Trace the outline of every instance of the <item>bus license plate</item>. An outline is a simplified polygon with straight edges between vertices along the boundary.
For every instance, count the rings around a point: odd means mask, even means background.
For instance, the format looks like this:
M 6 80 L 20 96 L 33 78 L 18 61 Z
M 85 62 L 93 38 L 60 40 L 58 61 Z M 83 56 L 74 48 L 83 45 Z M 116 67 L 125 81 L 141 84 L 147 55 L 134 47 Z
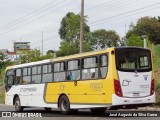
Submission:
M 133 97 L 139 97 L 140 95 L 140 93 L 133 93 Z

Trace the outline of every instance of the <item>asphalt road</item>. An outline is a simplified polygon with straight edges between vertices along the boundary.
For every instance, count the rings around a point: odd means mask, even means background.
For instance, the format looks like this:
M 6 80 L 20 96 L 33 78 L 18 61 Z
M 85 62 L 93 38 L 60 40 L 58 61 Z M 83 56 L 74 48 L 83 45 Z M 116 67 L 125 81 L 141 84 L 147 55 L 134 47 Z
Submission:
M 109 117 L 107 116 L 111 113 L 115 114 L 114 113 L 120 112 L 118 111 L 106 111 L 106 113 L 102 115 L 95 115 L 91 113 L 89 109 L 85 109 L 79 110 L 79 112 L 75 114 L 65 115 L 61 115 L 59 110 L 57 109 L 53 109 L 50 111 L 46 111 L 42 108 L 27 108 L 23 110 L 25 111 L 20 114 L 37 113 L 43 114 L 41 115 L 46 117 L 38 118 L 16 118 L 18 117 L 9 118 L 10 119 L 15 120 L 22 120 L 20 119 L 26 120 L 24 119 L 29 120 L 27 119 L 34 120 L 64 120 L 80 120 L 84 119 L 85 120 L 118 120 L 127 119 L 132 120 L 133 118 L 133 120 L 137 119 L 142 120 L 152 120 L 150 119 L 159 120 L 160 118 L 160 117 Z M 14 106 L 12 106 L 0 105 L 0 111 L 11 111 L 15 112 L 14 111 Z M 3 118 L 1 116 L 0 120 L 8 120 L 8 119 L 8 118 Z M 132 110 L 129 112 L 133 113 L 134 111 Z M 0 112 L 0 113 L 1 115 L 2 113 Z M 137 112 L 136 110 L 135 112 Z

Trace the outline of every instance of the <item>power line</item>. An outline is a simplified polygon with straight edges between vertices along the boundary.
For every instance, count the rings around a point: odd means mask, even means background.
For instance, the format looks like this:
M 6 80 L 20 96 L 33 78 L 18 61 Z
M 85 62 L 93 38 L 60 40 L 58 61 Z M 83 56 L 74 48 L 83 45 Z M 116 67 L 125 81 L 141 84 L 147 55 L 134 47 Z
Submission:
M 86 12 L 94 9 L 105 5 L 109 3 L 111 3 L 115 1 L 113 0 L 109 1 L 108 1 L 99 5 L 92 7 L 84 11 Z
M 60 23 L 58 21 L 56 22 L 53 24 L 53 23 L 44 27 L 31 32 L 26 34 L 20 35 L 23 36 L 30 36 L 30 35 L 35 33 L 39 31 L 43 31 L 41 30 L 45 31 L 46 28 L 46 31 L 53 29 L 50 27 L 54 27 L 53 31 L 56 31 L 58 29 L 54 28 L 59 26 L 57 24 Z M 56 25 L 57 26 L 50 26 L 53 25 L 56 24 Z M 16 39 L 20 38 L 18 37 L 19 38 L 14 38 Z M 49 29 L 50 28 L 52 29 Z
M 21 22 L 25 21 L 30 18 L 33 17 L 34 17 L 40 13 L 41 13 L 59 4 L 60 4 L 65 1 L 66 0 L 64 0 L 61 2 L 57 3 L 50 7 L 45 9 L 46 10 L 40 11 L 40 10 L 51 4 L 56 2 L 58 0 L 55 0 L 49 3 L 50 4 L 45 5 L 39 9 L 35 10 L 36 11 L 31 12 L 24 16 L 18 19 L 13 21 L 7 25 L 4 26 L 0 28 L 1 31 L 16 25 L 17 24 L 21 23 Z
M 111 1 L 107 2 L 105 2 L 105 4 L 104 3 L 97 6 L 96 7 L 96 8 L 104 5 L 106 5 L 106 3 L 110 3 L 113 4 L 113 2 Z M 93 10 L 93 8 L 95 9 L 95 7 L 89 9 L 87 10 Z M 57 29 L 52 30 L 54 31 Z M 107 6 L 103 6 L 105 7 Z M 51 30 L 53 29 L 49 29 Z M 108 5 L 109 4 L 107 4 L 107 5 Z M 44 29 L 43 30 L 44 32 Z M 47 31 L 48 31 L 48 30 L 47 29 Z M 32 34 L 33 34 L 33 33 L 32 32 Z M 28 35 L 28 34 L 27 33 L 27 35 Z M 29 33 L 29 35 L 30 35 L 30 34 Z M 26 35 L 25 34 L 25 36 L 26 36 Z
M 108 18 L 101 19 L 97 21 L 93 21 L 91 24 L 102 21 L 107 20 L 120 16 L 134 12 L 148 8 L 156 5 L 160 4 L 160 2 L 155 4 L 154 4 L 140 8 L 127 12 L 126 12 L 112 16 Z
M 128 17 L 135 14 L 137 15 L 138 14 L 149 11 L 154 10 L 158 8 L 160 8 L 160 6 L 156 7 L 143 11 L 139 12 L 138 11 L 135 13 L 130 14 L 125 16 L 118 16 L 118 18 L 114 19 L 112 19 L 99 23 L 93 25 L 93 27 L 98 25 L 103 24 L 110 21 L 112 22 L 112 21 L 121 19 L 125 17 Z M 119 17 L 120 17 L 120 18 L 119 19 Z
M 29 36 L 35 33 L 42 31 L 42 30 L 45 31 L 49 29 L 49 31 L 51 27 L 58 27 L 56 26 L 58 25 L 54 26 L 51 25 L 55 25 L 55 23 L 53 24 L 53 23 L 44 27 L 31 32 L 26 34 L 21 35 L 22 37 L 27 36 Z M 58 23 L 57 21 L 56 23 Z M 16 37 L 15 39 L 17 39 Z M 55 28 L 54 29 L 55 31 Z
M 0 37 L 2 35 L 4 35 L 12 31 L 22 27 L 40 18 L 48 15 L 66 6 L 76 1 L 74 0 L 56 9 L 55 10 L 48 13 L 37 18 L 31 21 L 24 24 L 17 28 L 17 27 L 8 31 L 1 34 L 0 33 Z
M 93 12 L 88 15 L 90 17 L 94 17 L 96 15 L 102 15 L 98 13 L 103 13 L 101 12 L 105 10 L 104 14 L 105 13 L 107 13 L 112 10 L 123 7 L 131 3 L 132 2 L 134 1 L 127 1 L 129 0 L 125 1 L 125 0 L 122 2 L 120 0 L 120 4 L 115 5 L 111 5 L 110 7 L 106 9 L 106 7 L 99 10 L 96 11 L 98 12 Z M 127 3 L 125 4 L 122 3 Z
M 58 23 L 58 21 L 55 23 L 53 25 L 55 24 L 56 26 L 51 26 L 52 24 L 48 25 L 42 28 L 39 29 L 28 34 L 25 34 L 23 36 L 21 35 L 23 38 L 24 36 L 30 36 L 31 34 L 33 34 L 39 31 L 40 32 L 40 31 L 44 31 L 46 36 L 46 33 L 50 33 L 51 31 L 52 30 L 52 32 L 57 30 L 55 27 L 58 27 L 58 25 L 56 23 Z M 50 32 L 45 32 L 45 31 L 48 31 L 49 30 Z M 19 39 L 19 37 L 15 39 Z M 54 27 L 54 28 L 51 28 L 51 27 Z M 36 44 L 40 42 L 37 42 Z M 34 37 L 35 39 L 36 37 Z M 34 35 L 31 35 L 34 36 Z M 52 29 L 53 29 L 53 30 Z M 57 35 L 58 36 L 58 35 Z M 39 36 L 40 37 L 40 36 Z M 33 37 L 32 37 L 33 38 Z M 39 39 L 40 39 L 40 38 Z M 47 38 L 48 39 L 48 38 Z M 45 40 L 45 39 L 44 39 Z
M 64 2 L 65 1 L 67 0 L 63 0 L 62 2 L 57 3 L 50 7 L 42 11 L 40 11 L 37 13 L 27 17 L 19 21 L 14 24 L 3 29 L 1 31 L 12 27 L 18 24 L 26 21 L 31 18 L 34 18 L 38 15 L 49 9 L 51 9 L 51 8 Z M 32 19 L 32 21 L 33 21 L 33 20 Z

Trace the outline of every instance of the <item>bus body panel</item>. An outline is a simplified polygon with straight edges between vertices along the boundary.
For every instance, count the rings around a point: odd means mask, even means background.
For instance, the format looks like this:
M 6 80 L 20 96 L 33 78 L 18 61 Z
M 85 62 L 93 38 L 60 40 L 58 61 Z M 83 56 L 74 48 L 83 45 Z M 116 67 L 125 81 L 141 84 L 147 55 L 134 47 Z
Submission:
M 113 92 L 113 88 L 110 84 L 112 84 L 112 82 L 111 80 L 89 80 L 87 81 L 75 81 L 56 83 L 50 83 L 47 85 L 46 94 L 46 101 L 47 103 L 51 103 L 58 102 L 58 98 L 61 94 L 65 94 L 68 97 L 71 104 L 111 104 L 112 102 L 112 101 L 111 97 Z M 109 84 L 107 86 L 106 82 L 107 81 L 107 83 L 111 83 Z
M 152 82 L 154 82 L 153 62 L 152 57 L 151 58 L 152 53 L 147 49 L 132 47 L 126 47 L 122 48 L 116 48 L 115 51 L 115 64 L 116 72 L 118 76 L 117 79 L 115 76 L 115 80 L 116 80 L 119 82 L 122 95 L 120 96 L 116 94 L 116 91 L 112 96 L 112 103 L 114 106 L 117 105 L 128 105 L 133 104 L 137 105 L 137 104 L 141 105 L 142 104 L 155 103 L 155 93 L 153 94 L 151 94 L 151 90 Z
M 137 98 L 138 97 L 145 97 L 150 95 L 151 85 L 152 75 L 152 71 L 148 72 L 124 72 L 118 71 L 119 79 L 121 86 L 123 97 L 131 97 L 129 98 L 133 97 Z
M 102 53 L 104 54 L 108 53 L 108 60 L 109 62 L 108 67 L 108 71 L 106 76 L 104 79 L 92 80 L 84 80 L 72 81 L 58 82 L 52 83 L 48 83 L 46 90 L 46 95 L 45 99 L 47 103 L 51 103 L 58 102 L 58 97 L 62 94 L 66 94 L 72 106 L 76 107 L 81 106 L 81 108 L 82 108 L 84 104 L 86 108 L 87 103 L 89 105 L 91 104 L 92 106 L 97 105 L 100 107 L 99 105 L 111 105 L 112 103 L 112 95 L 114 92 L 113 76 L 115 75 L 117 78 L 117 74 L 110 69 L 115 68 L 114 55 L 114 53 L 112 56 L 111 51 L 113 50 L 114 52 L 114 49 L 111 49 L 108 51 Z M 117 69 L 113 70 L 116 71 L 116 70 Z
M 57 107 L 57 104 L 56 106 L 53 104 L 48 104 L 48 103 L 46 104 L 44 100 L 44 96 L 45 84 L 33 84 L 31 85 L 13 85 L 9 91 L 7 92 L 6 103 L 8 105 L 12 105 L 14 104 L 13 101 L 15 95 L 18 95 L 19 99 L 20 97 L 21 104 L 22 106 L 26 106 L 41 107 L 55 107 L 53 106 Z
M 151 103 L 155 103 L 155 92 L 153 95 L 145 97 L 137 98 L 130 98 L 120 97 L 115 94 L 112 95 L 112 105 L 116 106 L 119 105 L 132 105 L 137 104 L 135 105 L 139 104 L 142 105 L 140 104 L 144 105 L 143 104 Z

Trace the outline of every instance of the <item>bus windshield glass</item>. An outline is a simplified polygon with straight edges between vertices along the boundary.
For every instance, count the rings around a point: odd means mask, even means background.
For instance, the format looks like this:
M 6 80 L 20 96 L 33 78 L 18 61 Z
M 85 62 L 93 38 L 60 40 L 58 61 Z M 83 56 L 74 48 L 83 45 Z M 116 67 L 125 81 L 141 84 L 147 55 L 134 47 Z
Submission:
M 117 48 L 116 51 L 116 62 L 117 66 L 116 64 L 118 70 L 123 71 L 136 71 L 134 70 L 141 71 L 150 71 L 152 66 L 151 65 L 151 58 L 150 51 L 145 49 L 135 48 Z

